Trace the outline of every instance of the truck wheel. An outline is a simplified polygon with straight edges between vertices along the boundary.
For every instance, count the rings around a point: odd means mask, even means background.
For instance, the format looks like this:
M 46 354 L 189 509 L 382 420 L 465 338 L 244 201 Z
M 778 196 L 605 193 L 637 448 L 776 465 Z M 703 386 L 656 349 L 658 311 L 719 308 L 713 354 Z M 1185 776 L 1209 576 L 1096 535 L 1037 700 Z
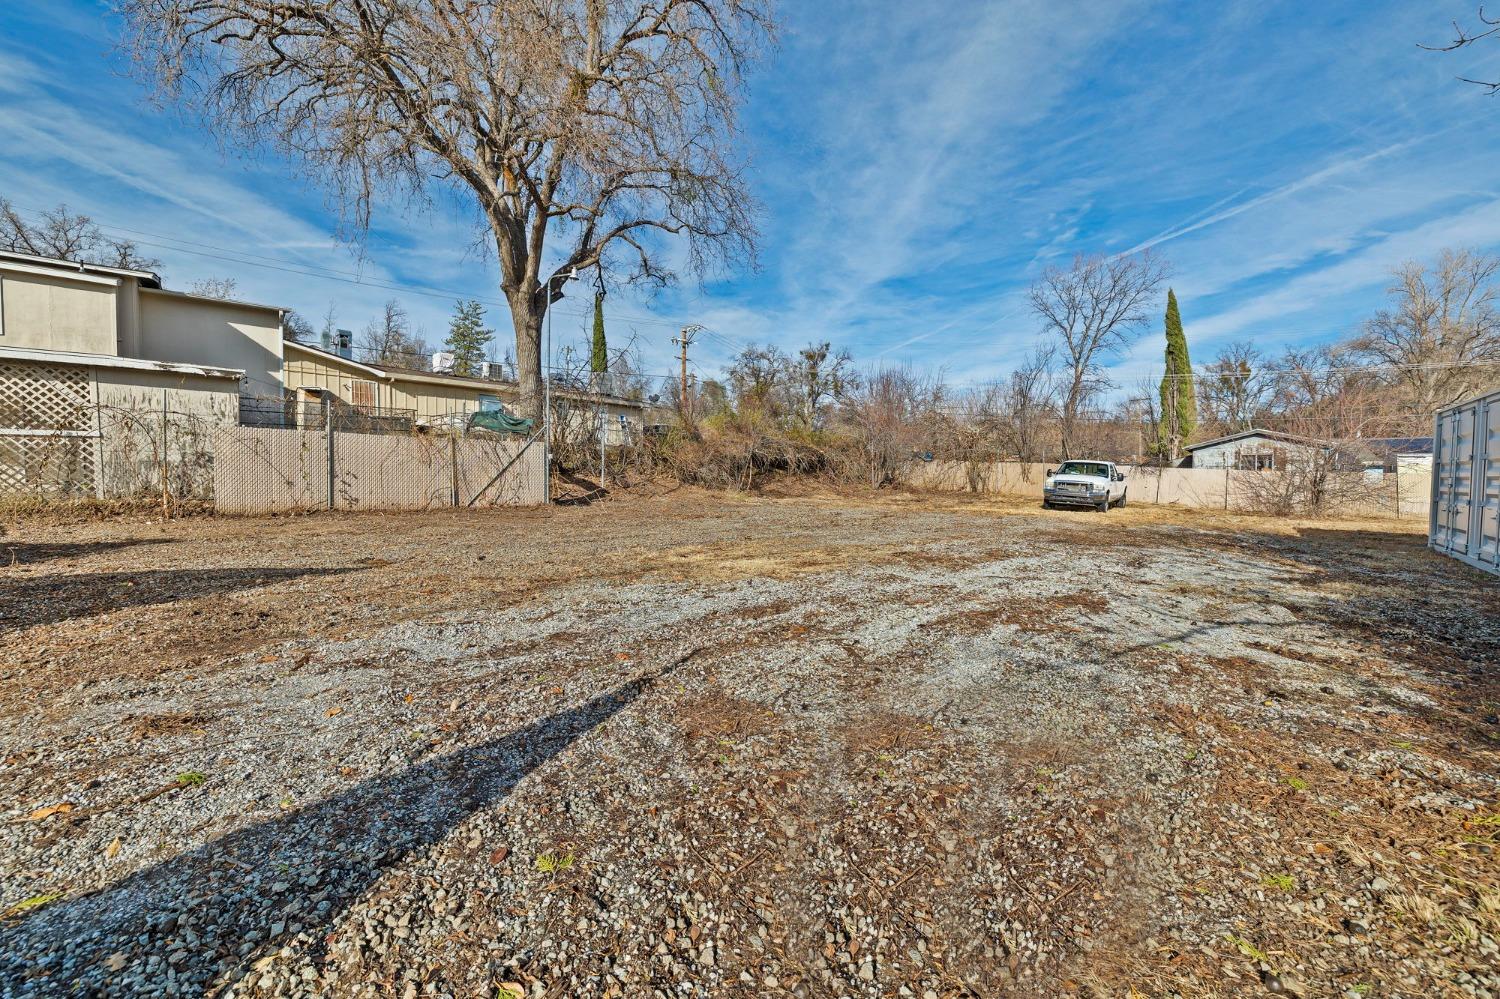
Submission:
M 1044 499 L 1042 503 L 1042 508 L 1045 510 L 1049 510 L 1053 508 L 1052 501 Z
M 1124 508 L 1127 502 L 1128 490 L 1124 490 L 1117 504 L 1117 507 Z
M 1098 512 L 1106 513 L 1110 510 L 1111 503 L 1107 496 L 1097 507 Z

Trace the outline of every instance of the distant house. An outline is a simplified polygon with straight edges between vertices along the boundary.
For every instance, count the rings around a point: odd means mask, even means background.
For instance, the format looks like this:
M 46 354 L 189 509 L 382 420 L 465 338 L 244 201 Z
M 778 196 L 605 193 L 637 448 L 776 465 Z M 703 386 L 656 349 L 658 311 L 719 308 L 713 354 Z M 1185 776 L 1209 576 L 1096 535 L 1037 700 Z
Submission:
M 508 380 L 411 369 L 387 364 L 356 361 L 344 351 L 331 351 L 294 341 L 284 343 L 284 386 L 297 413 L 313 414 L 325 401 L 355 411 L 368 419 L 386 422 L 405 422 L 424 427 L 462 426 L 470 414 L 491 408 L 512 411 L 519 394 L 519 385 Z M 607 443 L 620 445 L 636 437 L 648 421 L 649 404 L 641 400 L 556 386 L 551 390 L 558 413 L 576 412 L 577 418 L 592 421 L 602 416 Z
M 1385 472 L 1405 471 L 1412 468 L 1430 469 L 1433 461 L 1434 439 L 1430 435 L 1425 437 L 1367 438 L 1360 442 L 1367 459 L 1367 467 L 1373 467 L 1373 462 L 1380 461 L 1380 466 Z
M 1187 465 L 1194 468 L 1257 470 L 1276 470 L 1285 468 L 1288 464 L 1331 449 L 1333 445 L 1328 442 L 1270 430 L 1248 429 L 1243 431 L 1190 445 L 1185 448 L 1188 458 Z
M 1365 471 L 1369 477 L 1379 479 L 1383 473 L 1401 472 L 1404 476 L 1414 470 L 1431 468 L 1433 441 L 1432 437 L 1364 438 L 1335 442 L 1262 429 L 1250 429 L 1191 445 L 1186 450 L 1192 467 L 1267 471 L 1284 469 L 1290 464 L 1318 455 L 1334 454 L 1337 469 L 1351 471 Z

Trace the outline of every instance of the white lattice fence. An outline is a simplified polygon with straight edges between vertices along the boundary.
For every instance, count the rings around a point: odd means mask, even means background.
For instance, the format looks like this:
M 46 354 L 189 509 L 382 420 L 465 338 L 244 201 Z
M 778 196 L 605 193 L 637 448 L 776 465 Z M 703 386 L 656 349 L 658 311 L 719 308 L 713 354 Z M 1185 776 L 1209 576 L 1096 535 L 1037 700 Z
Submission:
M 86 366 L 47 364 L 0 359 L 0 493 L 23 493 L 50 496 L 95 495 L 97 479 L 97 432 L 93 426 L 94 393 L 90 371 Z

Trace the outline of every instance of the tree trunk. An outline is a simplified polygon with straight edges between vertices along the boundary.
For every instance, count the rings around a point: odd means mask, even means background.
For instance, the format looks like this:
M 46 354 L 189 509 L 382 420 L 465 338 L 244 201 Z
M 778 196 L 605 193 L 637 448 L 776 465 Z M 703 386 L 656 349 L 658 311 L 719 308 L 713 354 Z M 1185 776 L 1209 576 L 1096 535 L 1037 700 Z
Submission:
M 520 294 L 510 297 L 510 309 L 515 336 L 518 390 L 517 410 L 520 417 L 541 421 L 544 404 L 542 336 L 545 307 L 534 304 L 535 296 Z

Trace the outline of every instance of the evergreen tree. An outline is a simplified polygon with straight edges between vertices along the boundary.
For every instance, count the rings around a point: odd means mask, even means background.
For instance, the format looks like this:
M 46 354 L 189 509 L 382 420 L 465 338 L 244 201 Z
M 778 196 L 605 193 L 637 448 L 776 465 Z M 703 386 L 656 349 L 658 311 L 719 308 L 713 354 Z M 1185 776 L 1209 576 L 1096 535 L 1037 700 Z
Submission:
M 454 373 L 462 375 L 473 375 L 484 356 L 485 349 L 494 337 L 494 331 L 484 325 L 485 310 L 479 302 L 470 300 L 458 302 L 445 345 L 454 355 Z
M 596 293 L 594 300 L 594 311 L 591 362 L 591 371 L 596 374 L 602 374 L 608 371 L 608 359 L 603 310 L 603 295 Z
M 1164 456 L 1175 459 L 1183 446 L 1191 437 L 1197 422 L 1196 396 L 1187 344 L 1174 291 L 1169 288 L 1165 320 L 1166 354 L 1166 373 L 1160 383 L 1161 414 L 1159 450 Z

